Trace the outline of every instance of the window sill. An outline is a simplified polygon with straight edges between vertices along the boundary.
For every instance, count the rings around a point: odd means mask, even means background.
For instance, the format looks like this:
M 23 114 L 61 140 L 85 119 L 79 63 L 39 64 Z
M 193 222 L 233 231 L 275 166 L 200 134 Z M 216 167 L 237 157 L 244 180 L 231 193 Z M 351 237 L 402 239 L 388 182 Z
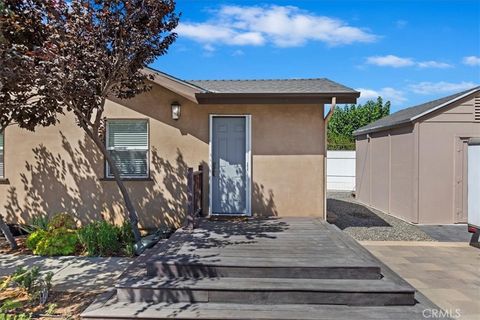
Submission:
M 149 177 L 144 177 L 146 178 L 123 178 L 120 180 L 125 181 L 138 181 L 149 182 L 153 181 L 153 179 Z M 115 179 L 113 178 L 103 177 L 105 178 L 100 178 L 100 181 L 115 181 Z
M 9 185 L 10 183 L 9 179 L 7 178 L 0 178 L 0 185 Z

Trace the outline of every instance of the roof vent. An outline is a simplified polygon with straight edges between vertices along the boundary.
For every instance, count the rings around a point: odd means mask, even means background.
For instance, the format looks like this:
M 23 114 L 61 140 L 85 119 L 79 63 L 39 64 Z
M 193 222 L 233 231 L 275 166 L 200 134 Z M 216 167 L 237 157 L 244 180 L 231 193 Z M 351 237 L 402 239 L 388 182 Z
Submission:
M 474 121 L 476 122 L 480 122 L 480 95 L 477 95 L 474 99 Z

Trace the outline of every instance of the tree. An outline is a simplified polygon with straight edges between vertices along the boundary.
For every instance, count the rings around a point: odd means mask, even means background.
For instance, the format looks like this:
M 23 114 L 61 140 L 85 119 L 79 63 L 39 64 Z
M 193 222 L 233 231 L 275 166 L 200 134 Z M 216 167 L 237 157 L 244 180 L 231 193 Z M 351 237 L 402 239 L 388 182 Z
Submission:
M 56 111 L 73 113 L 77 123 L 92 140 L 107 161 L 124 200 L 128 218 L 136 241 L 140 240 L 137 213 L 114 160 L 106 148 L 104 140 L 104 113 L 107 98 L 129 99 L 150 89 L 147 75 L 141 70 L 167 51 L 176 38 L 174 31 L 180 17 L 175 12 L 175 2 L 171 0 L 4 0 L 6 9 L 10 13 L 4 21 L 2 28 L 14 30 L 26 28 L 33 23 L 40 23 L 41 42 L 36 45 L 33 52 L 21 52 L 17 59 L 18 65 L 31 64 L 26 80 L 33 82 L 37 95 L 35 99 L 30 98 L 21 103 L 36 110 L 44 105 L 57 105 L 61 109 Z M 20 41 L 9 41 L 9 49 L 14 49 Z M 35 22 L 30 21 L 32 15 L 36 17 Z
M 348 105 L 342 108 L 337 106 L 333 115 L 328 124 L 327 138 L 328 140 L 328 148 L 331 150 L 355 150 L 355 140 L 352 132 L 370 123 L 389 115 L 390 111 L 390 102 L 388 101 L 384 103 L 382 98 L 378 97 L 376 101 L 370 100 L 364 104 L 352 105 Z
M 57 115 L 63 112 L 57 101 L 44 95 L 44 88 L 36 86 L 36 79 L 30 76 L 31 69 L 40 61 L 36 56 L 37 49 L 45 39 L 42 26 L 39 22 L 42 17 L 37 11 L 27 11 L 21 16 L 15 15 L 16 11 L 26 10 L 26 5 L 21 1 L 11 1 L 7 7 L 4 1 L 0 0 L 0 132 L 3 133 L 5 128 L 11 124 L 15 124 L 22 128 L 33 130 L 38 126 L 47 126 L 57 122 Z M 0 213 L 0 229 L 4 234 L 12 249 L 16 249 L 17 245 L 8 226 Z M 33 99 L 37 99 L 35 104 L 26 103 Z

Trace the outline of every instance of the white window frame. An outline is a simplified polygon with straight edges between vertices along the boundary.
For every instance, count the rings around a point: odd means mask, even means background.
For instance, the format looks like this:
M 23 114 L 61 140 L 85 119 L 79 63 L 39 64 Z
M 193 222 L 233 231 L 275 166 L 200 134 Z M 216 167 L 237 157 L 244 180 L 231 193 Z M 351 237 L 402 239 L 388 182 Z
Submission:
M 148 179 L 150 176 L 150 127 L 148 119 L 134 118 L 112 118 L 106 120 L 106 130 L 105 146 L 108 152 L 116 150 L 125 151 L 147 151 L 147 158 L 146 175 L 138 176 L 121 175 L 121 179 Z M 147 148 L 130 147 L 120 148 L 109 147 L 109 121 L 145 121 L 147 124 Z M 115 177 L 110 174 L 110 168 L 107 160 L 105 158 L 105 177 L 108 179 L 112 179 Z

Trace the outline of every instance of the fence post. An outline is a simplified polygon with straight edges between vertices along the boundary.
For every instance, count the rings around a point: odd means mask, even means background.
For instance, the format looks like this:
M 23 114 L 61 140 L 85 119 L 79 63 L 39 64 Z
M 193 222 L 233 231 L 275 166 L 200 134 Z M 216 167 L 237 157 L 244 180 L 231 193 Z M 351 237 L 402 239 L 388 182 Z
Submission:
M 185 228 L 191 230 L 194 228 L 194 218 L 195 220 L 194 213 L 194 181 L 193 168 L 188 168 L 187 173 L 187 213 L 185 225 Z
M 204 172 L 203 169 L 203 165 L 199 165 L 198 168 L 199 172 L 200 172 L 198 180 L 199 180 L 199 190 L 200 188 L 198 203 L 199 201 L 200 216 L 204 216 L 203 213 L 203 176 Z

